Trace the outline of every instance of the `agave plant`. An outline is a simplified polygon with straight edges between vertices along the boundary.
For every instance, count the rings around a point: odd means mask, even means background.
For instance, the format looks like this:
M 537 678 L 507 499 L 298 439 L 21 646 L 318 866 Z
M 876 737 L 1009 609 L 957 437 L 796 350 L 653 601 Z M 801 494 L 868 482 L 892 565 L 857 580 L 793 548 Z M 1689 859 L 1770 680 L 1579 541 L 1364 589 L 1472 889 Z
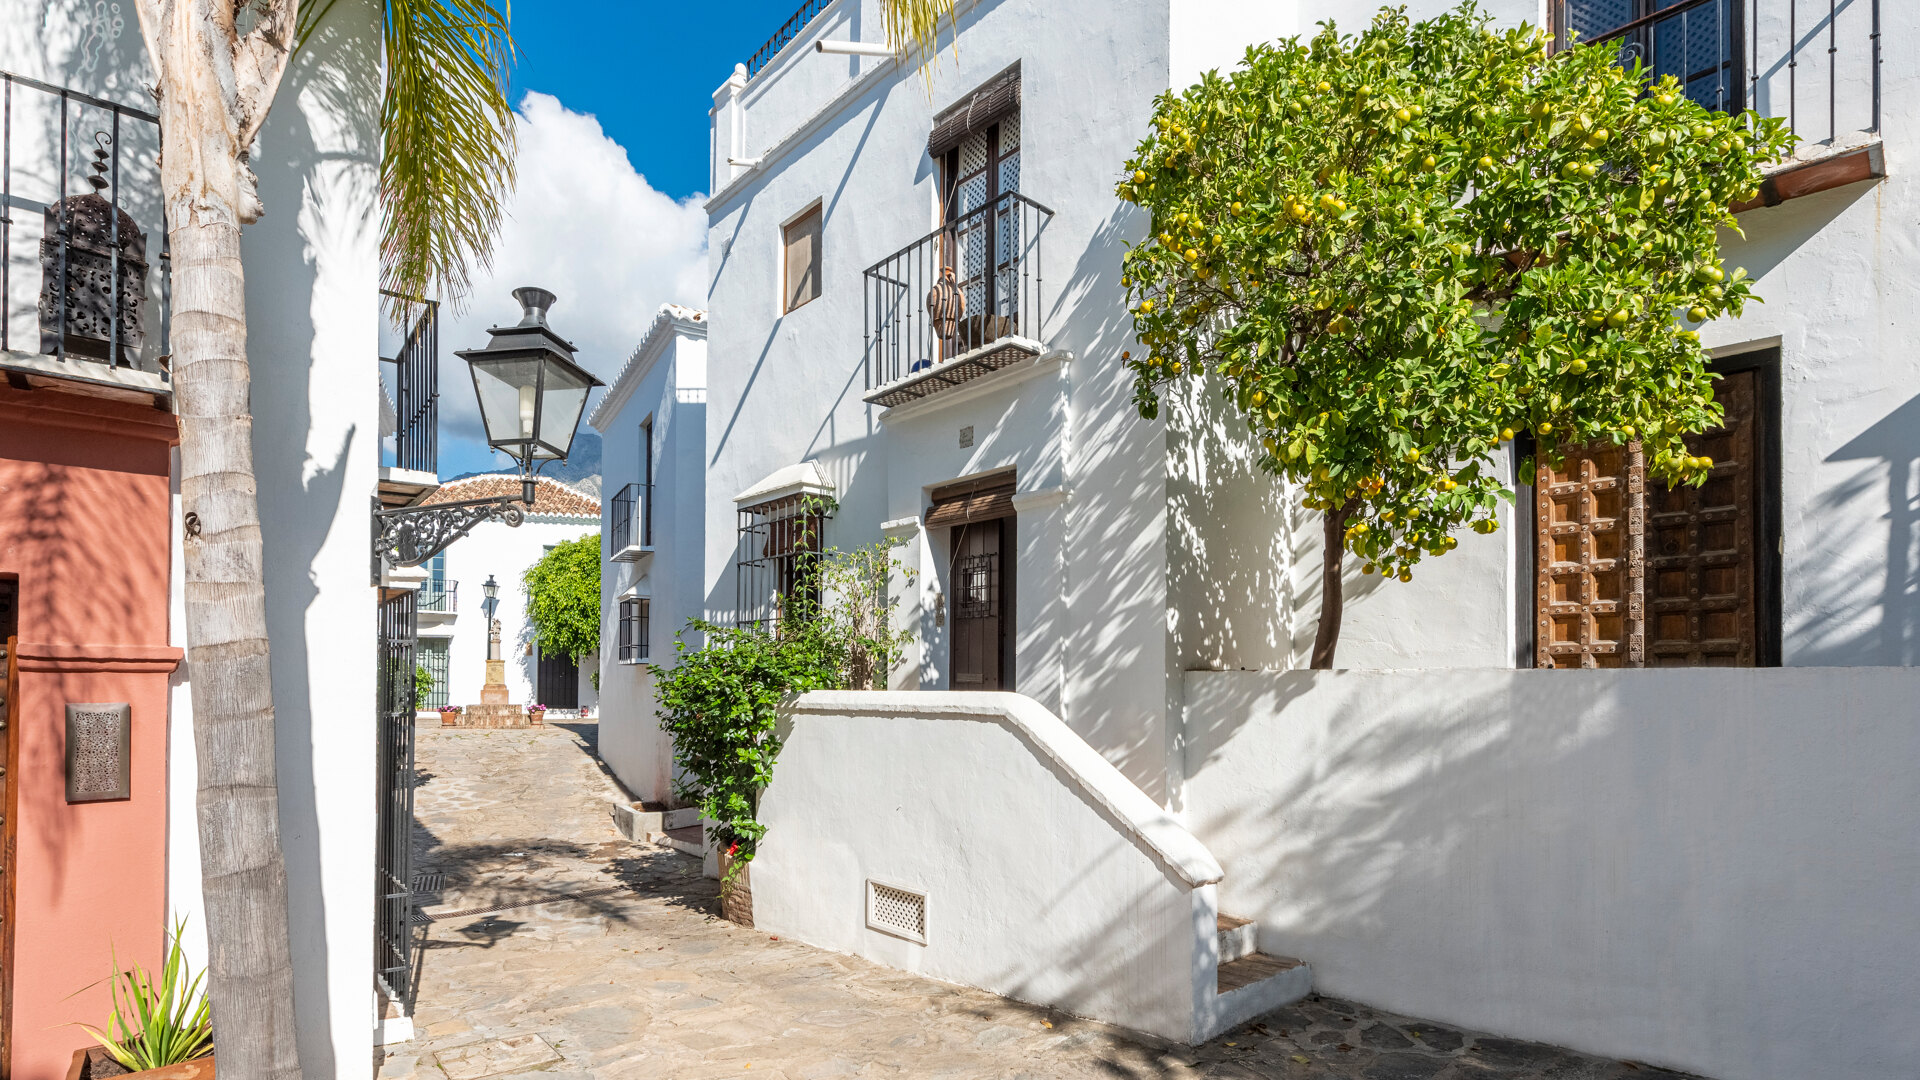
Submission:
M 190 1061 L 213 1053 L 211 1017 L 208 1000 L 202 986 L 203 974 L 190 971 L 180 943 L 184 922 L 176 924 L 157 979 L 137 963 L 122 971 L 115 956 L 112 980 L 113 1009 L 106 1031 L 80 1024 L 121 1066 L 136 1072 Z

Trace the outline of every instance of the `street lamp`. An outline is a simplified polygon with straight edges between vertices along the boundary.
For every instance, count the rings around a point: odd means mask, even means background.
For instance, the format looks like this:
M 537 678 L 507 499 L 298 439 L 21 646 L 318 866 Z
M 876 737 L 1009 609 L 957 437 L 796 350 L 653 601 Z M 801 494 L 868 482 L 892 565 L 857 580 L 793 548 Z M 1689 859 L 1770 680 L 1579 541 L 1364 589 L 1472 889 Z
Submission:
M 484 614 L 490 625 L 497 607 L 499 587 L 491 573 L 488 578 L 482 585 Z
M 518 462 L 522 488 L 518 498 L 508 495 L 375 511 L 375 582 L 381 559 L 392 568 L 420 565 L 485 520 L 499 520 L 517 528 L 535 499 L 537 470 L 549 462 L 566 460 L 591 389 L 605 384 L 574 361 L 575 348 L 551 329 L 546 317 L 556 295 L 545 289 L 523 286 L 512 293 L 524 310 L 517 325 L 490 328 L 488 346 L 455 352 L 469 364 L 489 446 L 507 453 Z
M 527 286 L 512 292 L 523 308 L 523 317 L 516 326 L 490 328 L 491 341 L 485 348 L 456 351 L 469 364 L 490 447 L 506 453 L 521 464 L 524 503 L 532 504 L 534 464 L 567 458 L 589 391 L 603 383 L 572 360 L 574 348 L 548 326 L 547 309 L 556 301 L 553 292 Z

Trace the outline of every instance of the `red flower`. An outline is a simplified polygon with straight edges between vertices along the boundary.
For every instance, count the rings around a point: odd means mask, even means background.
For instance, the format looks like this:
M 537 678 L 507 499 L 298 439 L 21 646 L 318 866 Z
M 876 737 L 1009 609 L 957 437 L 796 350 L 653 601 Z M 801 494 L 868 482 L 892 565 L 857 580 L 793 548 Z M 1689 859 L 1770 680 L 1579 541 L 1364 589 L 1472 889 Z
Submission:
M 738 842 L 736 841 L 730 845 L 727 854 L 731 857 L 737 855 L 739 848 Z

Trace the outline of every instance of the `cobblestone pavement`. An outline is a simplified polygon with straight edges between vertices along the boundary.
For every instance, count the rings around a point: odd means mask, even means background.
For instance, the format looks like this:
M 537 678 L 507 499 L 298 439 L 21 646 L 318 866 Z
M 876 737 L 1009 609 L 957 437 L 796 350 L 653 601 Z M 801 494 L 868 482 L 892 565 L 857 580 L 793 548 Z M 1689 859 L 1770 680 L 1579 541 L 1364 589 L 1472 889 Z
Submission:
M 1678 1074 L 1445 1027 L 1322 997 L 1306 999 L 1197 1048 L 1160 1043 L 1128 1032 L 782 940 L 718 919 L 717 883 L 701 877 L 698 859 L 625 841 L 613 830 L 606 807 L 617 792 L 592 755 L 598 728 L 589 720 L 533 730 L 420 730 L 415 835 L 416 873 L 444 875 L 444 889 L 428 896 L 417 985 L 416 1040 L 388 1048 L 378 1066 L 385 1079 L 457 1080 L 517 1076 L 706 1080 L 719 1077 L 1276 1078 L 1344 1080 L 1625 1080 Z

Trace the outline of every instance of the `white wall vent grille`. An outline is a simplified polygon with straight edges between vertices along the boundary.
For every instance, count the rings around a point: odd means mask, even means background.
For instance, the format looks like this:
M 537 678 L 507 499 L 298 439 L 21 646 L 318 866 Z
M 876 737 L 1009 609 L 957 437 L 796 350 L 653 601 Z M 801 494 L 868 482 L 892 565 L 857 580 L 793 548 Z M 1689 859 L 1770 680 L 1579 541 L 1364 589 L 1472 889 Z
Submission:
M 868 879 L 867 886 L 867 927 L 875 930 L 926 945 L 926 895 Z

